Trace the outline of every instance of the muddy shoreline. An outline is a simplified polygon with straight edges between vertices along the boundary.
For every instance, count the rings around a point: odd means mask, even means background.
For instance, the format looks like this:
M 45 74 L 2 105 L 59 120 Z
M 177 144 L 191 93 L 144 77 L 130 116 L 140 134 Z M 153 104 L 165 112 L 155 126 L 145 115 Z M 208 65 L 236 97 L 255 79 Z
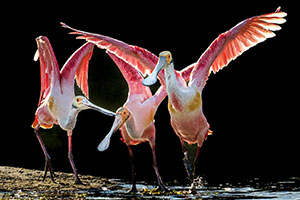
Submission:
M 161 192 L 156 189 L 156 185 L 150 185 L 144 181 L 137 184 L 138 193 L 133 194 L 128 192 L 132 185 L 123 181 L 110 179 L 87 175 L 80 175 L 82 185 L 75 184 L 74 175 L 71 173 L 55 172 L 55 179 L 56 183 L 53 183 L 48 175 L 45 181 L 42 181 L 44 172 L 40 170 L 36 170 L 13 167 L 0 166 L 0 199 L 89 199 L 98 198 L 107 199 L 195 199 L 258 199 L 280 198 L 287 199 L 300 199 L 300 177 L 291 177 L 286 179 L 269 181 L 257 178 L 250 179 L 243 183 L 235 183 L 227 182 L 216 185 L 206 184 L 200 179 L 201 186 L 197 187 L 197 192 L 194 194 L 189 192 L 189 186 L 171 185 L 167 185 L 169 189 L 167 192 Z
M 162 194 L 154 188 L 147 189 L 143 188 L 136 194 L 128 192 L 131 186 L 129 187 L 120 186 L 120 182 L 114 181 L 110 179 L 87 175 L 79 175 L 80 178 L 83 184 L 76 184 L 73 173 L 55 172 L 55 184 L 50 178 L 49 173 L 44 182 L 43 180 L 44 171 L 38 170 L 4 166 L 0 166 L 0 199 L 85 199 L 88 197 L 99 196 L 110 199 L 115 197 L 119 199 L 127 198 L 142 199 L 148 197 L 152 198 L 154 194 L 159 196 Z M 172 191 L 163 194 L 170 195 L 178 194 L 181 192 Z M 108 191 L 115 191 L 112 193 Z
M 42 181 L 44 172 L 40 170 L 27 169 L 14 167 L 0 166 L 0 192 L 25 191 L 48 192 L 63 191 L 86 190 L 101 189 L 105 190 L 112 189 L 116 189 L 116 183 L 110 180 L 103 178 L 87 175 L 80 175 L 81 180 L 84 184 L 75 184 L 74 177 L 73 173 L 55 172 L 55 179 L 56 183 L 53 183 L 48 175 L 44 181 Z

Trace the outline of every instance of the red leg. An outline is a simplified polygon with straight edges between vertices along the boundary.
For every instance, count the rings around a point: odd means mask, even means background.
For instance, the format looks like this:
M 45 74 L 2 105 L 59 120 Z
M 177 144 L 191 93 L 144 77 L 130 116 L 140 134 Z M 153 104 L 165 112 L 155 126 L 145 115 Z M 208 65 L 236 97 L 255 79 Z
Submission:
M 162 191 L 166 191 L 168 190 L 166 186 L 164 184 L 159 173 L 157 165 L 156 154 L 155 147 L 155 143 L 154 139 L 149 141 L 152 151 L 153 159 L 153 167 L 155 171 L 157 177 L 159 188 Z
M 38 129 L 39 129 L 39 125 L 36 129 L 34 129 L 35 134 L 40 144 L 44 154 L 45 158 L 45 164 L 43 180 L 44 181 L 46 177 L 48 169 L 50 173 L 51 180 L 55 183 L 54 178 L 54 173 L 53 168 L 51 163 L 51 159 L 47 151 L 44 143 L 40 135 Z
M 199 145 L 197 148 L 197 153 L 194 160 L 194 166 L 193 170 L 192 179 L 191 189 L 190 189 L 192 193 L 196 193 L 196 188 L 195 184 L 194 180 L 195 182 L 196 173 L 196 169 L 199 158 L 200 151 L 201 147 Z
M 193 171 L 190 163 L 188 157 L 188 152 L 187 147 L 186 149 L 183 139 L 182 141 L 181 139 L 182 149 L 184 156 L 183 160 L 186 171 L 188 175 L 189 179 L 192 184 L 193 181 Z
M 130 157 L 132 169 L 132 187 L 130 191 L 128 192 L 131 193 L 135 193 L 137 192 L 136 185 L 136 173 L 134 161 L 134 157 L 132 149 L 130 145 L 127 145 Z
M 196 167 L 199 160 L 199 157 L 201 148 L 199 145 L 197 148 L 197 152 L 196 156 L 194 160 L 194 166 L 193 173 L 193 177 L 195 177 L 196 173 Z
M 68 131 L 68 147 L 69 145 L 68 151 L 68 155 L 69 161 L 72 167 L 75 177 L 75 184 L 82 184 L 81 180 L 79 178 L 76 167 L 75 166 L 74 159 L 73 161 L 72 146 L 72 131 Z

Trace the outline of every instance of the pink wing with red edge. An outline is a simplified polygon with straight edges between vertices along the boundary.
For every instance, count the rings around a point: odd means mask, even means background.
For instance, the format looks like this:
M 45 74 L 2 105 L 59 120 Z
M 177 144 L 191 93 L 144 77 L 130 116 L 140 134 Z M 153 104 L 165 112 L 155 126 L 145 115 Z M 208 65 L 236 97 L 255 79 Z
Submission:
M 142 84 L 143 78 L 139 72 L 132 66 L 121 59 L 114 54 L 109 52 L 107 52 L 108 54 L 118 67 L 122 74 L 128 84 L 129 90 L 129 96 L 131 96 L 135 94 L 144 94 L 146 99 L 152 96 L 151 90 L 147 87 Z
M 276 35 L 272 31 L 277 31 L 282 28 L 276 24 L 281 24 L 287 21 L 283 18 L 287 15 L 285 12 L 281 12 L 279 7 L 275 12 L 258 16 L 253 17 L 245 20 L 238 24 L 227 32 L 220 34 L 218 38 L 214 40 L 207 50 L 204 52 L 198 61 L 193 71 L 190 79 L 193 86 L 197 87 L 202 90 L 211 71 L 215 73 L 224 67 L 227 66 L 230 61 L 235 59 L 245 51 L 259 43 L 264 41 L 268 38 L 274 37 Z
M 190 65 L 180 71 L 180 74 L 182 78 L 183 78 L 186 83 L 190 78 L 191 73 L 196 64 L 197 63 L 194 63 Z
M 96 45 L 101 49 L 105 49 L 109 52 L 114 54 L 118 57 L 125 61 L 135 68 L 140 71 L 143 76 L 150 74 L 155 67 L 158 61 L 158 57 L 147 50 L 137 46 L 129 45 L 123 42 L 113 38 L 99 34 L 91 33 L 75 29 L 63 23 L 60 24 L 64 27 L 70 29 L 75 32 L 71 32 L 70 34 L 82 35 L 77 37 L 77 39 L 84 39 Z M 158 76 L 160 81 L 163 85 L 165 84 L 163 71 Z
M 59 68 L 57 62 L 56 58 L 51 45 L 50 42 L 47 37 L 43 36 L 39 36 L 41 37 L 36 38 L 38 49 L 34 57 L 35 62 L 39 57 L 40 63 L 40 70 L 41 88 L 39 101 L 38 106 L 40 106 L 40 105 L 43 100 L 48 94 L 50 92 L 51 82 L 53 86 L 59 86 L 60 80 Z
M 78 86 L 86 97 L 89 98 L 88 87 L 88 71 L 89 61 L 91 58 L 93 50 L 94 44 L 88 42 L 83 45 L 76 51 L 75 51 L 67 61 L 61 71 L 61 74 L 64 87 L 70 87 L 73 91 L 74 85 L 74 78 L 76 78 L 76 81 Z
M 89 98 L 88 87 L 88 71 L 89 61 L 91 58 L 93 51 L 93 45 L 90 50 L 84 57 L 81 62 L 77 70 L 76 69 L 75 77 L 78 87 L 81 88 L 81 89 L 87 98 Z

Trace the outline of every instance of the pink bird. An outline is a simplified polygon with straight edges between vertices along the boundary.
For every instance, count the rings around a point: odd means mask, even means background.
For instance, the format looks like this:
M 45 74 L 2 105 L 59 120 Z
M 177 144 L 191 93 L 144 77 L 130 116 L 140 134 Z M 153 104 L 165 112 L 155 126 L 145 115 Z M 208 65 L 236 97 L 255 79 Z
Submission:
M 267 39 L 276 36 L 273 32 L 282 29 L 279 25 L 287 21 L 283 18 L 288 14 L 281 12 L 279 7 L 275 12 L 250 18 L 243 21 L 228 31 L 218 36 L 201 56 L 197 62 L 187 67 L 179 73 L 174 69 L 173 60 L 170 52 L 166 51 L 160 53 L 159 58 L 145 49 L 125 43 L 107 36 L 81 31 L 70 27 L 63 23 L 61 23 L 63 27 L 73 30 L 72 34 L 80 34 L 77 38 L 84 39 L 113 54 L 135 67 L 144 75 L 148 75 L 152 71 L 151 75 L 143 81 L 143 85 L 151 85 L 155 83 L 158 77 L 161 83 L 167 90 L 169 100 L 168 107 L 171 118 L 171 125 L 181 141 L 184 154 L 184 162 L 190 179 L 192 183 L 192 189 L 194 189 L 193 178 L 194 180 L 195 167 L 192 169 L 188 159 L 188 153 L 184 143 L 185 142 L 198 145 L 198 150 L 193 164 L 195 164 L 199 154 L 202 145 L 207 135 L 212 133 L 209 129 L 209 125 L 202 111 L 202 91 L 209 76 L 211 71 L 215 73 L 224 67 L 232 60 L 236 58 L 249 48 Z
M 155 147 L 155 134 L 154 117 L 158 107 L 167 94 L 161 86 L 153 96 L 150 89 L 142 84 L 143 78 L 135 68 L 109 52 L 108 53 L 109 55 L 116 64 L 127 82 L 129 88 L 129 92 L 127 100 L 122 107 L 117 110 L 114 122 L 110 131 L 99 145 L 97 150 L 104 151 L 110 146 L 110 139 L 113 133 L 120 129 L 123 140 L 128 148 L 132 166 L 132 187 L 130 192 L 136 192 L 136 180 L 135 175 L 136 175 L 134 163 L 134 157 L 131 145 L 135 145 L 148 141 L 152 150 L 153 162 L 153 167 L 157 177 L 159 188 L 165 192 L 166 188 L 160 176 L 157 166 Z
M 54 182 L 54 172 L 52 167 L 51 160 L 44 143 L 38 131 L 40 127 L 47 129 L 52 128 L 54 124 L 59 125 L 63 130 L 67 131 L 69 147 L 68 150 L 68 157 L 74 173 L 75 175 L 75 183 L 81 183 L 73 160 L 72 147 L 72 131 L 75 126 L 78 113 L 83 110 L 88 109 L 92 109 L 113 117 L 116 114 L 97 106 L 88 101 L 88 99 L 83 96 L 75 96 L 74 89 L 74 78 L 76 78 L 77 84 L 88 98 L 88 86 L 87 82 L 88 70 L 88 63 L 92 55 L 94 45 L 90 43 L 86 43 L 75 52 L 68 60 L 60 71 L 51 45 L 46 36 L 41 36 L 36 39 L 38 49 L 34 57 L 34 60 L 40 59 L 41 89 L 39 101 L 37 110 L 35 114 L 35 119 L 32 125 L 32 127 L 41 146 L 45 157 L 45 171 L 43 179 L 44 181 L 48 170 L 49 170 L 52 181 Z
M 228 31 L 219 35 L 202 55 L 194 66 L 194 68 L 190 76 L 189 83 L 185 84 L 184 80 L 178 81 L 174 71 L 174 65 L 171 53 L 167 51 L 160 53 L 158 63 L 150 76 L 142 82 L 145 85 L 151 85 L 155 83 L 157 74 L 163 69 L 165 74 L 167 92 L 169 101 L 168 108 L 171 118 L 171 124 L 175 132 L 181 140 L 185 155 L 186 166 L 192 183 L 191 189 L 195 190 L 193 182 L 195 173 L 195 165 L 192 171 L 187 160 L 187 154 L 184 145 L 184 141 L 190 144 L 198 143 L 198 149 L 194 164 L 194 166 L 202 145 L 207 136 L 213 132 L 209 130 L 209 125 L 203 113 L 202 106 L 202 91 L 207 81 L 211 71 L 215 73 L 227 65 L 232 60 L 233 60 L 245 51 L 259 43 L 264 41 L 268 38 L 276 36 L 272 31 L 277 31 L 282 28 L 278 25 L 287 21 L 283 18 L 287 15 L 278 8 L 274 13 L 266 14 L 250 18 L 243 21 Z

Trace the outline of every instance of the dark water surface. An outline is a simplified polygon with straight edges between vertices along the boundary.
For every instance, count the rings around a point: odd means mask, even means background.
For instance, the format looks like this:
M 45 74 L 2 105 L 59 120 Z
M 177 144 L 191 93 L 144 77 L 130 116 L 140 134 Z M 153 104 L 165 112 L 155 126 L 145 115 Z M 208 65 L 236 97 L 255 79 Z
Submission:
M 114 199 L 124 199 L 128 198 L 145 199 L 153 199 L 151 198 L 160 199 L 300 199 L 300 178 L 293 177 L 288 179 L 277 181 L 269 181 L 261 180 L 258 178 L 247 180 L 243 182 L 230 183 L 226 182 L 217 184 L 209 185 L 204 181 L 200 179 L 196 194 L 191 194 L 189 191 L 189 186 L 169 186 L 170 192 L 165 193 L 161 193 L 155 190 L 155 186 L 144 183 L 139 183 L 137 186 L 139 192 L 137 195 L 133 196 L 127 193 L 131 186 L 130 184 L 125 184 L 120 182 L 121 189 L 114 191 L 94 191 L 93 195 L 88 198 L 93 199 L 104 199 L 108 197 Z
M 300 177 L 292 177 L 287 179 L 274 181 L 264 180 L 257 178 L 250 179 L 240 182 L 239 181 L 232 183 L 227 182 L 215 184 L 209 184 L 200 179 L 196 194 L 190 194 L 188 186 L 183 186 L 167 185 L 170 191 L 163 193 L 156 190 L 156 186 L 142 182 L 137 183 L 138 194 L 131 194 L 127 192 L 131 188 L 131 184 L 120 180 L 115 180 L 118 184 L 114 190 L 109 190 L 103 186 L 101 189 L 85 190 L 81 190 L 70 192 L 45 193 L 39 193 L 34 191 L 28 192 L 21 191 L 9 192 L 0 192 L 0 199 L 68 199 L 218 199 L 293 199 L 300 199 Z

